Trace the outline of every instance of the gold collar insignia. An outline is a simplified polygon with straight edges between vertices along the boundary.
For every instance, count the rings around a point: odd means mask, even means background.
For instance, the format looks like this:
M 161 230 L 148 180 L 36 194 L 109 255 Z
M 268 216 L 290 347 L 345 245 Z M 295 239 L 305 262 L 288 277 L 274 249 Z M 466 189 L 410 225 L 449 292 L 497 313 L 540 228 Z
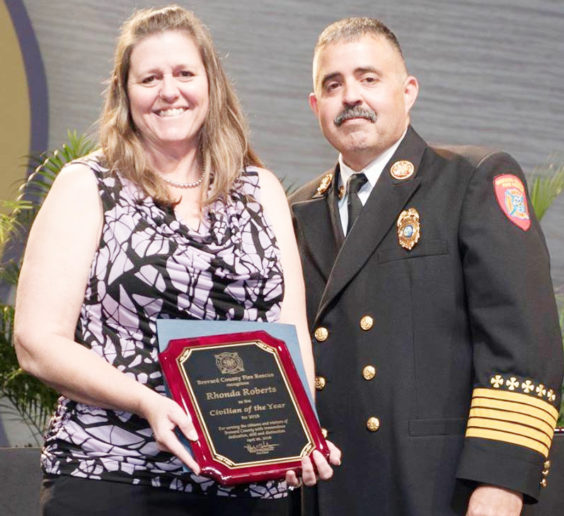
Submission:
M 333 173 L 329 173 L 325 175 L 324 175 L 320 182 L 319 186 L 317 187 L 316 194 L 314 195 L 319 196 L 324 195 L 331 185 L 333 178 Z
M 400 160 L 402 161 L 397 161 L 391 166 L 390 170 L 390 174 L 394 179 L 399 180 L 405 180 L 409 178 L 414 174 L 415 168 L 413 164 L 409 161 L 405 160 Z

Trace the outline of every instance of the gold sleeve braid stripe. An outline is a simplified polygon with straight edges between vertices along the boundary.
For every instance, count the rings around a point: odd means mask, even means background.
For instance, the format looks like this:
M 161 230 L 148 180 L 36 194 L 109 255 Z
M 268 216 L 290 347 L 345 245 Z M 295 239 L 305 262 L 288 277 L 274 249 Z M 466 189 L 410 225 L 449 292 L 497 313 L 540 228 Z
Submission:
M 493 410 L 486 408 L 472 408 L 470 412 L 470 418 L 482 418 L 509 422 L 528 426 L 541 432 L 549 438 L 554 433 L 550 424 L 534 416 L 525 415 L 517 412 L 510 412 L 503 410 Z M 476 400 L 480 402 L 483 400 Z
M 515 415 L 519 414 L 529 418 L 529 422 L 521 421 L 525 424 L 535 423 L 529 426 L 540 427 L 542 422 L 552 430 L 554 422 L 554 419 L 551 415 L 544 411 L 535 407 L 527 406 L 525 412 L 522 407 L 511 405 L 508 406 L 507 402 L 485 398 L 475 398 L 472 405 L 472 409 L 479 409 L 497 411 L 498 415 L 502 416 L 500 419 L 510 420 Z M 537 421 L 531 421 L 532 418 Z M 506 417 L 502 417 L 504 413 Z M 489 418 L 493 416 L 485 416 Z
M 487 388 L 474 388 L 466 436 L 500 441 L 521 446 L 527 447 L 547 457 L 549 452 L 559 412 L 549 403 L 536 397 L 524 394 Z

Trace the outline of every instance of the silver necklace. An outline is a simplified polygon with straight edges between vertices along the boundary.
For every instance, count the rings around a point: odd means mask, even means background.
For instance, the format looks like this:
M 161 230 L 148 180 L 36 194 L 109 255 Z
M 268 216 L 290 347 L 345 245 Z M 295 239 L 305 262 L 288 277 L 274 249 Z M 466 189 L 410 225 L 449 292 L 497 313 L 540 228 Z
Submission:
M 198 186 L 202 183 L 203 179 L 203 174 L 200 175 L 199 179 L 196 180 L 192 182 L 182 183 L 183 182 L 178 182 L 168 179 L 163 176 L 159 174 L 159 175 L 163 181 L 172 186 L 178 188 L 187 189 L 194 188 Z

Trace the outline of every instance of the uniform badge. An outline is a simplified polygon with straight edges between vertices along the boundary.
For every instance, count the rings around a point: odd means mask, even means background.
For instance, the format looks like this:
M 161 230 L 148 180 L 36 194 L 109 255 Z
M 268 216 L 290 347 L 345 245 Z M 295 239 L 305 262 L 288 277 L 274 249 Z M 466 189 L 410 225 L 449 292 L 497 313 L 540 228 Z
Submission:
M 323 195 L 327 191 L 331 184 L 333 179 L 333 173 L 329 173 L 322 177 L 320 184 L 317 188 L 316 195 Z
M 338 197 L 340 201 L 343 197 L 344 197 L 346 189 L 343 185 L 339 187 L 338 192 Z
M 397 220 L 397 230 L 399 245 L 406 249 L 411 250 L 416 245 L 420 238 L 420 229 L 419 214 L 416 209 L 410 208 L 407 210 L 402 211 Z
M 495 177 L 494 182 L 494 188 L 497 201 L 501 209 L 511 222 L 526 232 L 530 227 L 531 223 L 525 188 L 522 181 L 514 175 L 510 174 L 506 174 Z
M 400 160 L 402 161 L 397 161 L 391 166 L 390 171 L 391 176 L 395 179 L 400 180 L 405 180 L 409 178 L 414 174 L 415 168 L 413 164 L 409 161 L 405 160 Z

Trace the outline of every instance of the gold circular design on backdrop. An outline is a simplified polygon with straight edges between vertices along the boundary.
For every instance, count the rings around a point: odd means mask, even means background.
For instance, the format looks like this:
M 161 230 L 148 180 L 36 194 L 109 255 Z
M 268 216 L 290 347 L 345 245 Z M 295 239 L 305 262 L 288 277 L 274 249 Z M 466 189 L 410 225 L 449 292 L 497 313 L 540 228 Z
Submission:
M 27 77 L 23 55 L 11 16 L 4 1 L 0 1 L 0 63 L 2 63 L 2 75 L 5 79 L 0 82 L 0 115 L 2 122 L 0 126 L 0 161 L 2 165 L 2 172 L 0 176 L 0 199 L 14 199 L 18 193 L 15 183 L 25 177 L 26 169 L 26 156 L 30 153 L 31 129 L 31 115 Z

